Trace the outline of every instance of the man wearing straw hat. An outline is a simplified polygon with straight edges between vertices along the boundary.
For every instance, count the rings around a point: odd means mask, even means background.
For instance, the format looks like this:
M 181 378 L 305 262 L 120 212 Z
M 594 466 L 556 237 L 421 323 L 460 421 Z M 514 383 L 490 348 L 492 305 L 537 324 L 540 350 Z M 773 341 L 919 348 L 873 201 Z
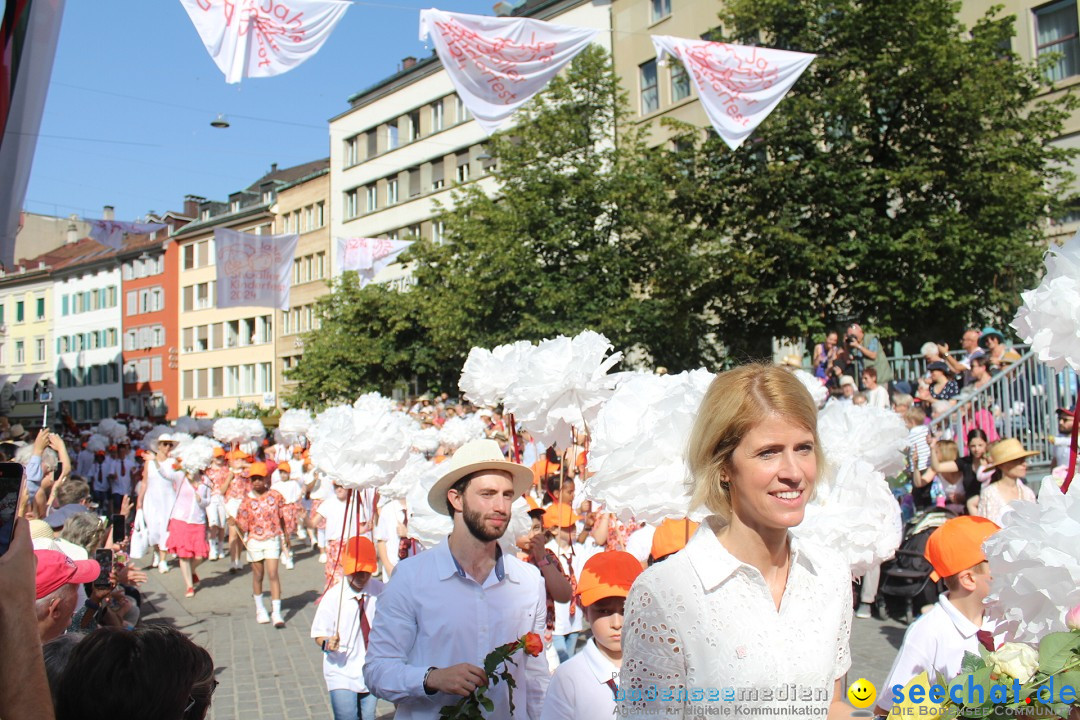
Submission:
M 531 487 L 532 473 L 527 467 L 505 460 L 496 441 L 484 439 L 467 442 L 452 456 L 445 474 L 432 487 L 427 500 L 434 511 L 451 516 L 454 528 L 446 541 L 399 564 L 379 600 L 364 669 L 365 684 L 377 696 L 395 703 L 397 720 L 437 719 L 441 707 L 456 703 L 488 682 L 482 664 L 487 653 L 530 632 L 543 633 L 546 619 L 546 596 L 540 570 L 502 552 L 497 542 L 508 526 L 513 501 Z M 508 668 L 516 680 L 511 714 L 506 682 L 488 688 L 487 696 L 495 705 L 490 717 L 537 720 L 549 679 L 546 656 L 531 657 L 521 653 Z

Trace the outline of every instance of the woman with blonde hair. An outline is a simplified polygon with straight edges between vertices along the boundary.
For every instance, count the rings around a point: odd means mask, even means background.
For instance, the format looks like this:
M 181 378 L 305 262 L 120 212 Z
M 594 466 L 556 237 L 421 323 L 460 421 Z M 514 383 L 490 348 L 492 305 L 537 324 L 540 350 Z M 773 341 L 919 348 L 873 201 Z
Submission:
M 621 715 L 634 718 L 661 715 L 687 717 L 740 705 L 751 713 L 850 714 L 843 700 L 842 680 L 850 665 L 849 637 L 852 613 L 851 578 L 847 563 L 835 551 L 798 540 L 789 530 L 801 522 L 824 461 L 817 435 L 817 408 L 799 380 L 783 369 L 751 364 L 717 375 L 703 399 L 689 443 L 688 462 L 692 477 L 691 510 L 702 506 L 711 512 L 684 549 L 642 573 L 627 598 L 623 635 L 624 656 L 618 695 Z

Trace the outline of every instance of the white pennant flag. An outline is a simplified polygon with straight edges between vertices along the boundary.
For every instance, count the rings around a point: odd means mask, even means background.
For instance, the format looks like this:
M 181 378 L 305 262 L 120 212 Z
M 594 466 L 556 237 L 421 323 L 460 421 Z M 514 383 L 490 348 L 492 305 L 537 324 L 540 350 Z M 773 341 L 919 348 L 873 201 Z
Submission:
M 270 307 L 288 311 L 290 302 L 290 282 L 294 257 L 299 238 L 299 234 L 273 235 L 257 235 L 219 228 L 214 231 L 217 273 L 217 307 Z
M 226 77 L 226 83 L 239 83 L 243 78 L 270 77 L 284 73 L 301 64 L 315 54 L 322 46 L 351 3 L 345 0 L 180 0 L 214 61 Z
M 719 135 L 732 150 L 737 149 L 763 120 L 768 116 L 816 56 L 812 54 L 665 36 L 652 36 L 658 58 L 667 53 L 681 60 L 694 83 L 705 111 Z
M 422 41 L 431 36 L 440 59 L 461 99 L 481 127 L 489 134 L 493 133 L 593 40 L 599 31 L 595 29 L 564 26 L 526 18 L 502 18 L 445 12 L 435 9 L 421 10 L 420 37 Z
M 336 264 L 340 271 L 357 271 L 361 288 L 371 283 L 378 274 L 413 244 L 412 241 L 401 241 L 382 238 L 338 238 L 336 240 Z
M 127 234 L 146 234 L 167 228 L 167 224 L 157 223 L 142 223 L 126 222 L 111 220 L 82 218 L 90 224 L 89 237 L 101 244 L 116 250 L 122 250 L 124 237 Z

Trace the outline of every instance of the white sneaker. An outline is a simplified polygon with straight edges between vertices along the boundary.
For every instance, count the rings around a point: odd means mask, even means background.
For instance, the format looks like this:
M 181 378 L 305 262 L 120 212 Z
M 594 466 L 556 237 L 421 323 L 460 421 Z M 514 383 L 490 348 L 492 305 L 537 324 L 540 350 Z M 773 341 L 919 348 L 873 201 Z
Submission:
M 326 553 L 325 552 L 321 552 L 319 556 L 318 561 L 319 563 L 324 564 L 327 562 L 328 558 Z
M 282 564 L 285 569 L 294 569 L 294 563 L 293 559 L 291 555 L 286 555 L 282 557 Z
M 269 623 L 271 619 L 264 608 L 258 608 L 256 614 L 256 622 L 260 624 L 265 624 Z
M 275 611 L 271 615 L 270 619 L 273 623 L 274 627 L 280 629 L 285 627 L 285 623 L 283 618 L 279 612 Z
M 167 561 L 163 560 L 159 563 L 158 568 L 159 572 L 163 574 L 167 573 L 170 569 Z
M 156 568 L 159 566 L 160 560 L 159 556 L 155 553 L 153 557 L 152 568 Z
M 307 539 L 308 535 L 305 527 L 299 526 L 296 534 L 298 539 L 303 540 Z
M 209 551 L 208 560 L 215 561 L 219 558 L 217 549 L 212 545 Z

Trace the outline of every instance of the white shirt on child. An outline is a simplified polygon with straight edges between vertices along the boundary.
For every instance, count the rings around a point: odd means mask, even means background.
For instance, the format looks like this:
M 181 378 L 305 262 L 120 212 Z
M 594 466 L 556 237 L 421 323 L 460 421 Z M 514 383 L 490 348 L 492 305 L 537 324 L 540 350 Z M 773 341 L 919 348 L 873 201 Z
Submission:
M 571 547 L 562 548 L 553 538 L 546 544 L 546 548 L 555 553 L 568 577 L 572 571 L 575 580 L 580 578 L 585 563 L 593 555 L 603 550 L 595 542 L 591 537 L 587 537 L 584 543 L 573 542 Z M 571 607 L 570 602 L 554 602 L 555 619 L 553 631 L 553 635 L 566 635 L 577 632 L 581 632 L 583 628 L 583 611 L 578 607 L 574 608 L 574 614 L 570 612 Z
M 892 687 L 896 685 L 904 686 L 920 673 L 926 671 L 932 684 L 936 682 L 939 674 L 949 681 L 959 674 L 965 651 L 978 655 L 979 642 L 976 635 L 980 629 L 993 630 L 994 624 L 989 621 L 984 622 L 983 627 L 976 626 L 949 601 L 946 594 L 941 595 L 931 610 L 917 619 L 906 631 L 900 650 L 878 695 L 876 705 L 888 712 L 893 707 Z
M 323 672 L 328 690 L 347 690 L 358 693 L 368 693 L 363 676 L 363 667 L 366 656 L 366 647 L 363 640 L 359 610 L 360 606 L 359 599 L 364 598 L 364 613 L 373 628 L 377 597 L 383 592 L 384 584 L 376 578 L 370 578 L 361 592 L 357 592 L 343 579 L 345 586 L 335 585 L 327 591 L 317 609 L 310 634 L 312 638 L 333 636 L 336 632 L 339 638 L 339 650 L 324 653 Z M 343 607 L 339 621 L 338 607 Z
M 583 650 L 557 668 L 550 682 L 540 720 L 602 720 L 615 717 L 616 704 L 613 690 L 607 683 L 612 679 L 617 687 L 619 670 L 597 647 L 594 639 L 590 638 Z

